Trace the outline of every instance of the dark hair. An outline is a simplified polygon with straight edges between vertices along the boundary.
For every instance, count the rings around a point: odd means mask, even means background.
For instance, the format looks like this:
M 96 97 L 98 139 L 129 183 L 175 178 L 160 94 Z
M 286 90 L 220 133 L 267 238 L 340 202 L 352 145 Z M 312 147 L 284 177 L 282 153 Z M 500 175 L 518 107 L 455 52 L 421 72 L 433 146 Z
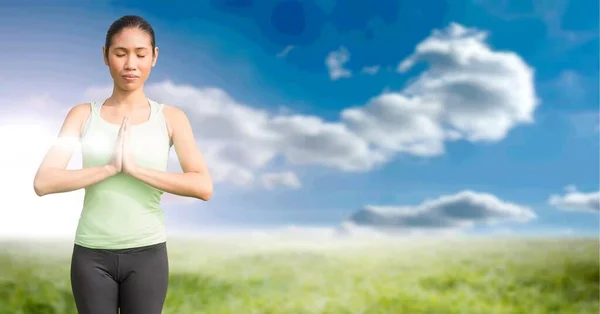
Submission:
M 105 42 L 105 57 L 109 58 L 108 57 L 108 52 L 109 48 L 112 43 L 113 37 L 124 29 L 129 28 L 137 28 L 147 33 L 151 38 L 152 53 L 153 55 L 156 46 L 155 39 L 155 34 L 153 29 L 151 25 L 143 18 L 139 16 L 135 15 L 125 15 L 112 23 L 107 32 Z

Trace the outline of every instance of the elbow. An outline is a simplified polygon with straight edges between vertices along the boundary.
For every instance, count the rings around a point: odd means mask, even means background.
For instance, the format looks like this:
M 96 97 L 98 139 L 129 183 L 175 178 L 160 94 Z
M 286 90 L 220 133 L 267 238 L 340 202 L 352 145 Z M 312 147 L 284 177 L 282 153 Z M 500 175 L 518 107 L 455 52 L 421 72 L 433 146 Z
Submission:
M 40 197 L 46 195 L 47 193 L 47 192 L 40 180 L 36 178 L 34 181 L 33 188 L 36 195 Z
M 40 197 L 47 195 L 52 193 L 51 188 L 48 183 L 49 183 L 47 179 L 49 176 L 45 174 L 40 171 L 37 172 L 34 178 L 33 187 L 35 194 Z
M 206 201 L 210 200 L 213 194 L 213 190 L 214 190 L 212 182 L 206 184 L 206 186 L 197 190 L 196 197 L 197 198 L 201 200 Z
M 212 188 L 210 189 L 206 189 L 202 191 L 198 194 L 197 198 L 204 201 L 207 201 L 211 199 L 213 192 Z

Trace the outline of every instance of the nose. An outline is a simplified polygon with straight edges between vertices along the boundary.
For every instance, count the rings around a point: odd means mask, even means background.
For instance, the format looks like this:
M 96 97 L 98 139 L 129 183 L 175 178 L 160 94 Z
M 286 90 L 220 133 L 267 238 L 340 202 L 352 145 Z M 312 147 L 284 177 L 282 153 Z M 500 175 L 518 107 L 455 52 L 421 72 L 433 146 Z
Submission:
M 124 65 L 126 70 L 136 70 L 136 60 L 135 56 L 129 55 L 128 55 L 126 59 L 125 65 Z

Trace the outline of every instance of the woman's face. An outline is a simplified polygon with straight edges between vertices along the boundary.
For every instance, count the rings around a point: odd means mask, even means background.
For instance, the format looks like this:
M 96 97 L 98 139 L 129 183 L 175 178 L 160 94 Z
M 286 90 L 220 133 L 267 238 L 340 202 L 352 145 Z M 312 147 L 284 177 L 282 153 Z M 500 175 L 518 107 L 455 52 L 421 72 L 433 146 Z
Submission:
M 111 75 L 115 83 L 120 89 L 128 91 L 134 90 L 143 86 L 156 62 L 158 55 L 158 48 L 155 49 L 154 56 L 152 52 L 151 38 L 147 33 L 137 28 L 126 28 L 112 37 L 112 43 L 109 49 L 107 59 L 105 56 L 105 64 L 109 67 Z

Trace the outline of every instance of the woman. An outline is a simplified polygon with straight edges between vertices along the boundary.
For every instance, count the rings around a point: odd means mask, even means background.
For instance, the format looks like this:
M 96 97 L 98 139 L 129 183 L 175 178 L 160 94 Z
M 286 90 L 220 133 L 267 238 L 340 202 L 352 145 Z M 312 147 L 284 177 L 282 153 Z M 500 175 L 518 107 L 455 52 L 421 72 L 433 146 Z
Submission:
M 57 143 L 48 151 L 35 177 L 34 186 L 36 194 L 40 196 L 85 188 L 84 202 L 75 237 L 71 266 L 71 285 L 78 312 L 82 314 L 97 314 L 117 313 L 119 307 L 122 314 L 161 314 L 166 295 L 169 275 L 164 217 L 159 201 L 163 192 L 206 200 L 210 199 L 213 189 L 211 177 L 195 141 L 189 121 L 184 112 L 172 106 L 157 103 L 144 95 L 143 86 L 156 62 L 158 55 L 153 29 L 144 19 L 137 16 L 124 16 L 113 23 L 108 31 L 103 49 L 104 60 L 114 81 L 113 93 L 107 100 L 73 106 L 68 114 L 59 133 Z M 82 148 L 83 168 L 76 170 L 65 169 L 73 153 L 72 139 L 79 139 Z M 184 173 L 166 173 L 168 157 L 171 144 L 175 149 Z

